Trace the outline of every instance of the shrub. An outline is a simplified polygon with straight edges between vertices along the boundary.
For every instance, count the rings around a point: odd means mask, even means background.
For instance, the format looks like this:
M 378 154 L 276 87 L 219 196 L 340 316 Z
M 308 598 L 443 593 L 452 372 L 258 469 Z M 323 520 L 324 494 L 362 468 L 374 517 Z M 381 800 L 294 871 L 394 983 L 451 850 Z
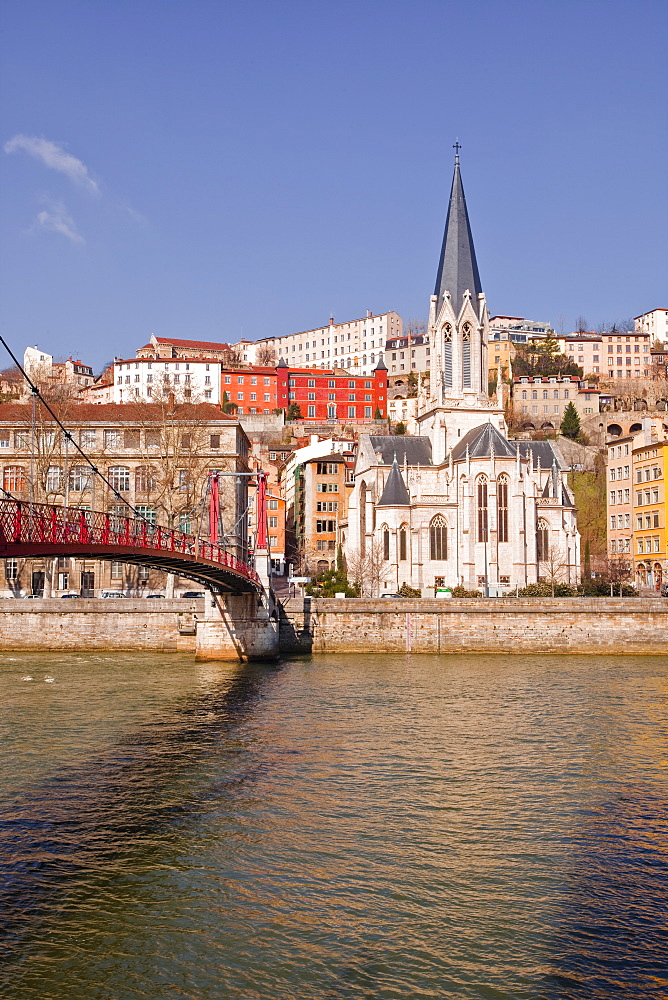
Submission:
M 408 598 L 421 598 L 421 590 L 417 589 L 411 587 L 405 583 L 402 584 L 398 591 L 401 597 Z
M 537 597 L 568 597 L 575 596 L 578 592 L 575 588 L 563 583 L 554 583 L 554 595 L 552 584 L 545 582 L 531 584 L 524 588 L 519 589 L 518 596 Z
M 477 590 L 468 590 L 462 586 L 458 585 L 451 590 L 452 597 L 461 598 L 480 598 L 482 595 L 481 591 Z

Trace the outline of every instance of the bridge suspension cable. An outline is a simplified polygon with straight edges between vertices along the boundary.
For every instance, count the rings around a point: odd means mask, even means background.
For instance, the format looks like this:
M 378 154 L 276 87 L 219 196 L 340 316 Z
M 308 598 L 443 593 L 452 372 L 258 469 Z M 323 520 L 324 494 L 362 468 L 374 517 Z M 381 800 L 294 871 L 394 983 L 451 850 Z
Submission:
M 63 433 L 66 442 L 71 442 L 75 448 L 94 473 L 105 483 L 112 495 L 130 509 L 135 517 L 149 524 L 152 522 L 138 511 L 116 488 L 112 486 L 110 481 L 90 459 L 61 421 L 41 392 L 39 388 L 30 378 L 3 337 L 0 334 L 0 341 L 21 373 L 31 390 L 34 399 L 38 398 L 60 428 Z M 6 494 L 8 498 L 15 500 L 15 497 Z

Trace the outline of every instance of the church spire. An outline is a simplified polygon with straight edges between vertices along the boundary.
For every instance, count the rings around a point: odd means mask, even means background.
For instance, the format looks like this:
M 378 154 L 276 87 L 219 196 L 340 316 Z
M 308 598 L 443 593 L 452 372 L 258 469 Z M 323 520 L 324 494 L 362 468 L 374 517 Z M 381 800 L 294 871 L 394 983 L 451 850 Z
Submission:
M 454 147 L 456 151 L 453 180 L 434 294 L 438 299 L 436 310 L 438 315 L 446 291 L 450 293 L 452 305 L 455 315 L 459 314 L 463 301 L 464 292 L 468 289 L 471 293 L 473 308 L 477 311 L 477 297 L 482 291 L 461 177 L 459 161 L 459 142 Z

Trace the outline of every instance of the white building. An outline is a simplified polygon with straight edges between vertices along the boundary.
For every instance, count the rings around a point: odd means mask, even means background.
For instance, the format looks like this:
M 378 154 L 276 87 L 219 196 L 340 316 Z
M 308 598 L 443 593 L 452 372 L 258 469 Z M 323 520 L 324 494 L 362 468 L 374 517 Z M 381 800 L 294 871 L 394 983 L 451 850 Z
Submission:
M 641 332 L 648 333 L 652 342 L 659 341 L 665 343 L 668 339 L 668 309 L 661 307 L 641 315 L 634 318 L 634 327 L 636 332 Z
M 113 403 L 124 403 L 137 399 L 148 401 L 172 390 L 179 399 L 220 404 L 222 364 L 220 360 L 197 358 L 160 359 L 137 357 L 130 359 L 118 359 L 114 362 Z
M 264 338 L 256 343 L 256 358 L 263 347 L 275 351 L 277 360 L 283 359 L 289 367 L 322 368 L 344 368 L 358 375 L 371 375 L 384 353 L 386 339 L 402 336 L 402 319 L 395 311 L 378 315 L 368 312 L 364 318 L 336 324 L 332 318 L 327 326 L 279 337 Z M 249 349 L 246 345 L 245 350 L 250 359 Z
M 355 470 L 355 483 L 344 528 L 346 553 L 349 559 L 360 555 L 380 559 L 379 582 L 381 591 L 394 591 L 405 582 L 428 595 L 432 588 L 461 585 L 495 594 L 547 579 L 573 584 L 579 580 L 579 537 L 573 499 L 563 475 L 565 463 L 552 443 L 508 441 L 501 400 L 491 400 L 487 394 L 489 318 L 477 266 L 457 157 L 435 291 L 430 301 L 429 334 L 433 350 L 429 396 L 421 386 L 417 404 L 417 436 L 361 436 Z

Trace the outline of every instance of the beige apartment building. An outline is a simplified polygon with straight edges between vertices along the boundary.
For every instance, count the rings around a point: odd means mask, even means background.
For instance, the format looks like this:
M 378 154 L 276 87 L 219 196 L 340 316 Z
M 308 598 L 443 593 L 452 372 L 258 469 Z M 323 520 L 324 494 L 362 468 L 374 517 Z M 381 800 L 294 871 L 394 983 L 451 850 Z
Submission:
M 236 480 L 236 474 L 249 472 L 249 440 L 238 422 L 210 404 L 197 404 L 167 407 L 157 404 L 87 404 L 60 406 L 58 414 L 74 440 L 108 480 L 110 487 L 95 475 L 40 403 L 34 422 L 30 404 L 0 404 L 0 461 L 3 489 L 19 500 L 70 506 L 85 511 L 103 511 L 118 517 L 133 516 L 128 503 L 144 521 L 208 538 L 208 508 L 207 489 L 211 472 L 234 473 L 220 479 L 222 522 L 228 552 L 243 559 L 247 551 L 247 475 Z M 21 597 L 34 592 L 56 597 L 69 590 L 96 597 L 102 589 L 121 590 L 129 596 L 157 591 L 168 594 L 193 589 L 193 582 L 140 566 L 63 556 L 57 559 L 5 559 L 0 574 L 0 595 Z
M 567 336 L 557 338 L 561 350 L 571 360 L 583 369 L 583 375 L 599 375 L 604 381 L 634 378 L 647 378 L 651 376 L 650 334 L 636 331 L 624 333 L 574 333 Z
M 384 354 L 386 340 L 402 336 L 402 319 L 395 311 L 378 315 L 368 312 L 365 317 L 344 323 L 335 323 L 333 319 L 323 327 L 277 337 L 264 338 L 256 342 L 256 355 L 263 347 L 274 351 L 278 360 L 283 359 L 288 367 L 323 368 L 344 368 L 357 375 L 371 375 Z M 247 341 L 244 349 L 250 358 Z
M 523 430 L 558 430 L 567 407 L 572 402 L 581 418 L 590 416 L 599 411 L 599 402 L 600 390 L 595 386 L 581 380 L 576 376 L 520 376 L 513 379 L 513 398 L 515 418 Z

